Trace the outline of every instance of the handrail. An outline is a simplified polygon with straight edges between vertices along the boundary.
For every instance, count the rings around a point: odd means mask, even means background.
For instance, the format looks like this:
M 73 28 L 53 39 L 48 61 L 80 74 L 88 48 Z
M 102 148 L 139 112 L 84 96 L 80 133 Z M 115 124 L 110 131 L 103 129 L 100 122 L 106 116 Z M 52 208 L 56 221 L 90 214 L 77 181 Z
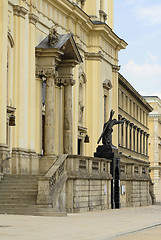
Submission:
M 3 164 L 6 160 L 12 159 L 11 158 L 11 157 L 7 157 L 3 160 L 2 161 L 0 165 L 1 168 Z
M 47 173 L 46 172 L 45 178 L 49 178 L 50 180 L 49 179 L 49 184 L 50 190 L 52 190 L 56 182 L 57 182 L 64 172 L 65 168 L 65 164 L 64 164 L 66 159 L 68 155 L 69 154 L 62 154 L 52 166 Z

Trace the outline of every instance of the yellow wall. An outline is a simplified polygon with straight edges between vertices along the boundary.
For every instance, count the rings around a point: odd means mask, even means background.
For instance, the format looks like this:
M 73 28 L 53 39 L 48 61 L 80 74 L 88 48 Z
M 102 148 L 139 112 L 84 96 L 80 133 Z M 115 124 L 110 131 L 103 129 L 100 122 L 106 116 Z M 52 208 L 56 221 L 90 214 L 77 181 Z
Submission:
M 118 50 L 125 48 L 127 44 L 122 40 L 116 36 L 109 26 L 113 28 L 113 1 L 104 1 L 103 9 L 108 15 L 107 25 L 94 25 L 87 14 L 95 14 L 99 19 L 100 2 L 87 0 L 84 7 L 86 14 L 79 8 L 68 1 L 62 0 L 53 1 L 35 0 L 26 0 L 22 1 L 14 0 L 9 1 L 3 0 L 0 3 L 1 14 L 0 29 L 1 42 L 0 61 L 2 67 L 0 71 L 0 89 L 1 93 L 0 110 L 1 115 L 0 122 L 0 144 L 5 145 L 7 137 L 6 128 L 7 104 L 11 111 L 7 113 L 9 116 L 12 111 L 16 118 L 16 127 L 9 127 L 10 136 L 9 147 L 11 151 L 23 151 L 27 154 L 35 153 L 42 154 L 42 82 L 36 74 L 35 47 L 47 36 L 50 28 L 57 23 L 57 30 L 59 34 L 73 33 L 74 38 L 84 62 L 74 68 L 74 77 L 76 84 L 72 87 L 73 91 L 73 153 L 77 155 L 77 144 L 79 132 L 79 112 L 78 108 L 79 102 L 79 87 L 80 75 L 85 80 L 83 84 L 83 99 L 84 109 L 82 126 L 87 132 L 90 138 L 90 144 L 83 144 L 83 154 L 93 156 L 97 146 L 97 141 L 101 133 L 104 122 L 104 95 L 103 82 L 108 78 L 114 87 L 109 92 L 109 99 L 108 103 L 109 109 L 113 108 L 116 112 L 115 118 L 117 115 L 118 84 L 117 73 L 113 72 L 112 67 L 118 63 Z M 56 87 L 55 92 L 55 154 L 61 154 L 63 150 L 63 127 L 64 107 L 63 98 L 64 90 Z M 8 47 L 8 59 L 9 63 L 8 78 L 8 89 L 7 86 L 7 45 Z M 114 143 L 117 147 L 117 127 L 114 133 Z M 10 36 L 7 42 L 7 31 Z M 82 134 L 84 143 L 85 132 Z M 8 9 L 8 20 L 7 17 L 7 7 Z

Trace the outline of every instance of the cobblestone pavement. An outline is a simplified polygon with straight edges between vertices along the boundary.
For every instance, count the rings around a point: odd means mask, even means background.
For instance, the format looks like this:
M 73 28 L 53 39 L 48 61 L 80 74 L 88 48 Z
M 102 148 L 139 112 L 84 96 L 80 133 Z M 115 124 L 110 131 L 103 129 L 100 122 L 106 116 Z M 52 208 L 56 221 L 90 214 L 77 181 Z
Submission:
M 120 240 L 125 239 L 131 240 L 135 239 L 140 240 L 146 239 L 147 240 L 161 240 L 161 206 L 160 205 L 156 206 L 152 206 L 136 208 L 128 208 L 95 212 L 75 214 L 70 214 L 66 217 L 48 217 L 16 215 L 0 215 L 0 240 L 69 240 L 105 240 L 114 239 Z

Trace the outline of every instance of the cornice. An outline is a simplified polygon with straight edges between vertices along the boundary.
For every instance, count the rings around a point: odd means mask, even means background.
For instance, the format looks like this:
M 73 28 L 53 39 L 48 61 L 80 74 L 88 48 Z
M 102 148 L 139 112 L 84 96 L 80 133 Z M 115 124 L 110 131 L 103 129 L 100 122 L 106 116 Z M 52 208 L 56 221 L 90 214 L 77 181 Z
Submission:
M 119 50 L 124 49 L 125 49 L 128 44 L 122 39 L 117 36 L 109 26 L 105 23 L 99 24 L 94 24 L 93 22 L 92 30 L 90 31 L 94 31 L 95 35 L 98 31 L 99 36 L 101 31 L 102 35 L 103 34 L 106 39 L 108 38 L 108 39 L 113 46 Z
M 161 99 L 157 96 L 143 96 L 146 100 L 148 103 L 158 103 L 161 108 Z
M 146 108 L 150 113 L 153 109 L 147 101 L 139 94 L 127 80 L 119 73 L 118 80 L 119 78 L 119 83 L 133 95 L 143 106 L 144 104 L 145 109 Z
M 93 31 L 96 33 L 100 34 L 100 30 L 105 36 L 105 38 L 111 40 L 111 44 L 113 44 L 118 50 L 123 49 L 125 49 L 128 44 L 122 39 L 117 36 L 113 31 L 106 23 L 96 24 L 90 19 L 90 16 L 74 3 L 73 2 L 69 0 L 65 1 L 59 0 L 55 1 L 49 0 L 45 0 L 49 3 L 53 6 L 54 6 L 62 12 L 68 17 L 72 17 L 75 22 L 79 21 L 89 34 Z
M 86 54 L 85 52 L 85 60 L 89 60 L 102 61 L 104 56 L 101 52 L 95 53 L 91 53 L 87 52 Z
M 13 15 L 15 15 L 19 17 L 21 17 L 25 19 L 25 15 L 29 12 L 28 11 L 27 9 L 23 7 L 18 5 L 14 5 L 13 8 Z

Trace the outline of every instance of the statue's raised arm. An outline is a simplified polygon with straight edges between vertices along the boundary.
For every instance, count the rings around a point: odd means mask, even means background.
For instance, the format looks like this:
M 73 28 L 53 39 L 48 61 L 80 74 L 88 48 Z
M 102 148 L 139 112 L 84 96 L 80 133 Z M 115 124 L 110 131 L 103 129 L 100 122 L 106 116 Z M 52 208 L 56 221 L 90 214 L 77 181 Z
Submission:
M 104 124 L 103 131 L 99 139 L 98 140 L 97 144 L 99 144 L 99 143 L 102 138 L 102 143 L 105 145 L 112 145 L 112 138 L 113 126 L 117 124 L 123 124 L 125 120 L 125 119 L 120 120 L 112 119 L 112 118 L 114 114 L 115 113 L 113 109 L 110 112 L 110 117 L 108 121 Z

